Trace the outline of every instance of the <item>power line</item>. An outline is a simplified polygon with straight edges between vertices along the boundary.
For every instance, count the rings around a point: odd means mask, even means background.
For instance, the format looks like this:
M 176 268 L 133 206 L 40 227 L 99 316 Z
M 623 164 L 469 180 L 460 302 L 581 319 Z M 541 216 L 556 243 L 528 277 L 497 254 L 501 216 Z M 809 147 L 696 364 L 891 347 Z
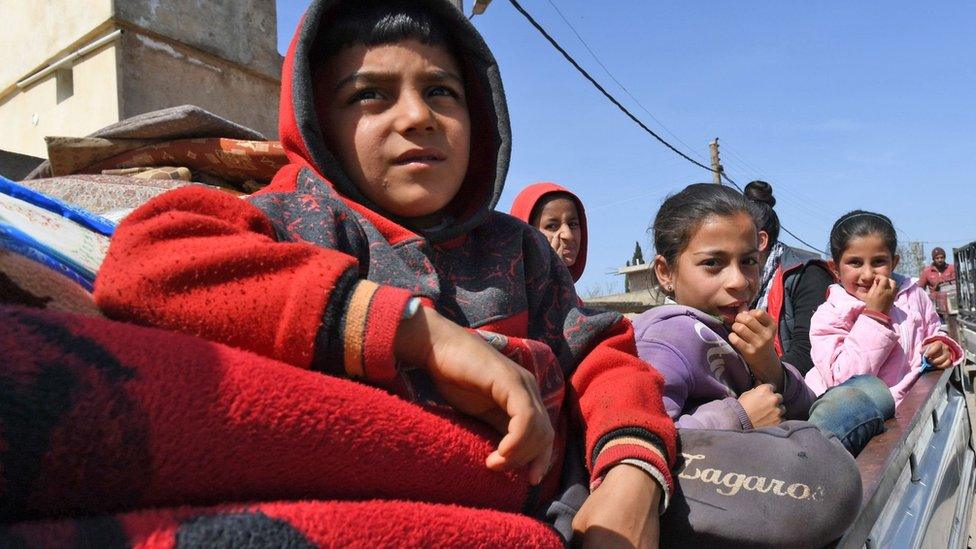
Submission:
M 564 49 L 554 39 L 516 0 L 509 1 L 547 41 L 585 78 L 613 104 L 642 129 L 676 154 L 695 165 L 711 172 L 713 171 L 710 167 L 692 158 L 678 149 L 647 126 L 624 106 L 599 83 Z
M 519 3 L 518 0 L 508 0 L 512 5 L 562 56 L 586 79 L 615 106 L 642 129 L 673 152 L 693 164 L 712 173 L 717 173 L 742 193 L 744 191 L 741 187 L 725 174 L 723 170 L 714 170 L 710 167 L 692 158 L 677 148 L 651 129 L 622 104 L 586 71 Z M 817 247 L 806 242 L 781 225 L 781 229 L 801 243 L 813 250 L 820 252 Z
M 826 252 L 807 242 L 795 234 L 781 224 L 780 229 L 787 233 L 799 242 L 808 247 L 810 251 L 813 251 L 817 253 L 826 253 Z M 729 183 L 742 193 L 744 193 L 744 189 L 740 187 L 737 183 L 727 176 L 724 171 L 720 171 L 721 176 Z
M 590 54 L 595 61 L 632 101 L 663 129 L 667 133 L 676 140 L 690 150 L 694 150 L 694 148 L 685 142 L 679 137 L 671 131 L 644 106 L 629 90 L 626 86 L 615 77 L 608 67 L 604 64 L 582 36 L 572 24 L 565 16 L 553 0 L 547 0 L 552 7 L 563 21 L 578 39 L 583 46 Z M 705 160 L 700 155 L 700 159 Z

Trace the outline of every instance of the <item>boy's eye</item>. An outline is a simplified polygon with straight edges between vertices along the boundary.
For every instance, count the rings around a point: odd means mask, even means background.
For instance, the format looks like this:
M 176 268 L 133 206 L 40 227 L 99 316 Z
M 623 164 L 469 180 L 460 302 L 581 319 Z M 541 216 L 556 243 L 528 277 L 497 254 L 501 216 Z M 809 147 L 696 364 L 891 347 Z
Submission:
M 748 257 L 743 260 L 743 264 L 749 266 L 753 266 L 758 265 L 758 259 L 754 257 Z
M 711 259 L 706 259 L 700 262 L 700 265 L 705 267 L 712 268 L 718 267 L 720 265 L 718 260 L 713 258 Z
M 368 101 L 381 99 L 381 95 L 377 90 L 371 89 L 365 89 L 357 91 L 350 97 L 349 102 L 350 104 L 354 103 L 358 103 Z
M 435 86 L 430 89 L 428 93 L 432 96 L 448 97 L 452 97 L 456 98 L 459 97 L 459 93 L 458 93 L 449 87 L 445 86 Z
M 543 227 L 548 231 L 555 232 L 560 227 L 556 224 L 548 224 Z

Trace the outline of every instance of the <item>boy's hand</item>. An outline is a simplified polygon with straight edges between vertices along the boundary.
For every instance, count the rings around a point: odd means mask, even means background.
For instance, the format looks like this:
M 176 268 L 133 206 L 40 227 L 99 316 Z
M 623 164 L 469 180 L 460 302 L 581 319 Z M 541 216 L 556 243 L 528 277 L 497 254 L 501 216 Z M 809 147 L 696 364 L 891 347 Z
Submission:
M 528 481 L 534 485 L 538 484 L 548 470 L 553 449 L 554 431 L 541 398 L 535 377 L 526 370 L 502 355 L 481 338 L 445 318 L 432 309 L 421 307 L 415 316 L 402 322 L 396 335 L 394 352 L 397 359 L 413 365 L 425 365 L 442 396 L 456 409 L 487 422 L 504 435 L 496 450 L 487 457 L 486 464 L 492 470 L 516 469 L 528 465 Z
M 883 275 L 877 274 L 864 300 L 866 305 L 866 309 L 885 314 L 888 314 L 893 304 L 897 291 L 897 283 L 892 279 Z
M 773 386 L 769 384 L 762 384 L 741 394 L 738 400 L 755 428 L 777 425 L 783 421 L 785 409 L 781 395 L 775 392 Z
M 758 310 L 752 310 L 739 313 L 732 324 L 729 340 L 734 349 L 740 353 L 752 372 L 760 382 L 773 384 L 776 393 L 782 391 L 784 374 L 782 364 L 775 351 L 774 342 L 777 330 L 776 322 L 767 312 Z
M 600 486 L 589 496 L 573 520 L 574 539 L 581 539 L 581 546 L 585 548 L 657 548 L 659 544 L 659 508 L 661 497 L 661 488 L 649 475 L 635 466 L 620 464 L 609 470 Z
M 950 347 L 941 341 L 935 341 L 926 348 L 924 355 L 928 360 L 931 365 L 939 369 L 944 369 L 952 365 L 952 352 Z

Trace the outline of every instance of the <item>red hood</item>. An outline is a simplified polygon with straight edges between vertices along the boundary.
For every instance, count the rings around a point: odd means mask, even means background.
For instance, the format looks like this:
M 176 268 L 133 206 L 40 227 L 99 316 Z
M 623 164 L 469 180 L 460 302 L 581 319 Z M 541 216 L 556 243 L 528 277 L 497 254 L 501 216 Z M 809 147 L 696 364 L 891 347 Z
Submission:
M 579 217 L 581 232 L 581 239 L 579 252 L 576 261 L 569 269 L 575 281 L 579 280 L 585 269 L 587 250 L 588 234 L 585 210 L 582 202 L 574 193 L 559 185 L 549 182 L 543 182 L 530 185 L 521 191 L 515 199 L 510 212 L 511 215 L 529 224 L 530 218 L 533 210 L 543 197 L 552 193 L 564 193 L 570 196 L 576 205 Z
M 453 219 L 432 229 L 411 228 L 411 221 L 386 212 L 366 198 L 351 181 L 325 144 L 316 113 L 312 69 L 316 66 L 314 40 L 342 22 L 335 21 L 333 13 L 337 5 L 354 0 L 314 0 L 300 22 L 286 54 L 282 70 L 279 124 L 279 135 L 290 164 L 281 170 L 265 193 L 293 188 L 295 176 L 302 167 L 313 170 L 345 198 L 378 215 L 370 216 L 389 240 L 399 240 L 411 231 L 433 242 L 442 242 L 460 237 L 484 221 L 493 209 L 501 193 L 508 167 L 511 141 L 508 115 L 497 64 L 488 47 L 470 22 L 448 0 L 415 0 L 444 22 L 443 27 L 455 44 L 464 75 L 470 115 L 472 140 L 468 174 L 458 194 L 448 207 Z

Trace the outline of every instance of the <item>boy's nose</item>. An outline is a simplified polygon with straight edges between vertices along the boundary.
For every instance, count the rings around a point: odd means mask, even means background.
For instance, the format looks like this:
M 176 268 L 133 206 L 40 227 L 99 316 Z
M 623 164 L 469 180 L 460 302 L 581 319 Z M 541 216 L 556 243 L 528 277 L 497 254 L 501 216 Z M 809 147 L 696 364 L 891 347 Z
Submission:
M 398 132 L 403 133 L 411 131 L 432 131 L 435 126 L 435 121 L 432 109 L 420 95 L 416 93 L 406 93 L 402 94 L 396 106 L 397 109 L 395 127 Z

